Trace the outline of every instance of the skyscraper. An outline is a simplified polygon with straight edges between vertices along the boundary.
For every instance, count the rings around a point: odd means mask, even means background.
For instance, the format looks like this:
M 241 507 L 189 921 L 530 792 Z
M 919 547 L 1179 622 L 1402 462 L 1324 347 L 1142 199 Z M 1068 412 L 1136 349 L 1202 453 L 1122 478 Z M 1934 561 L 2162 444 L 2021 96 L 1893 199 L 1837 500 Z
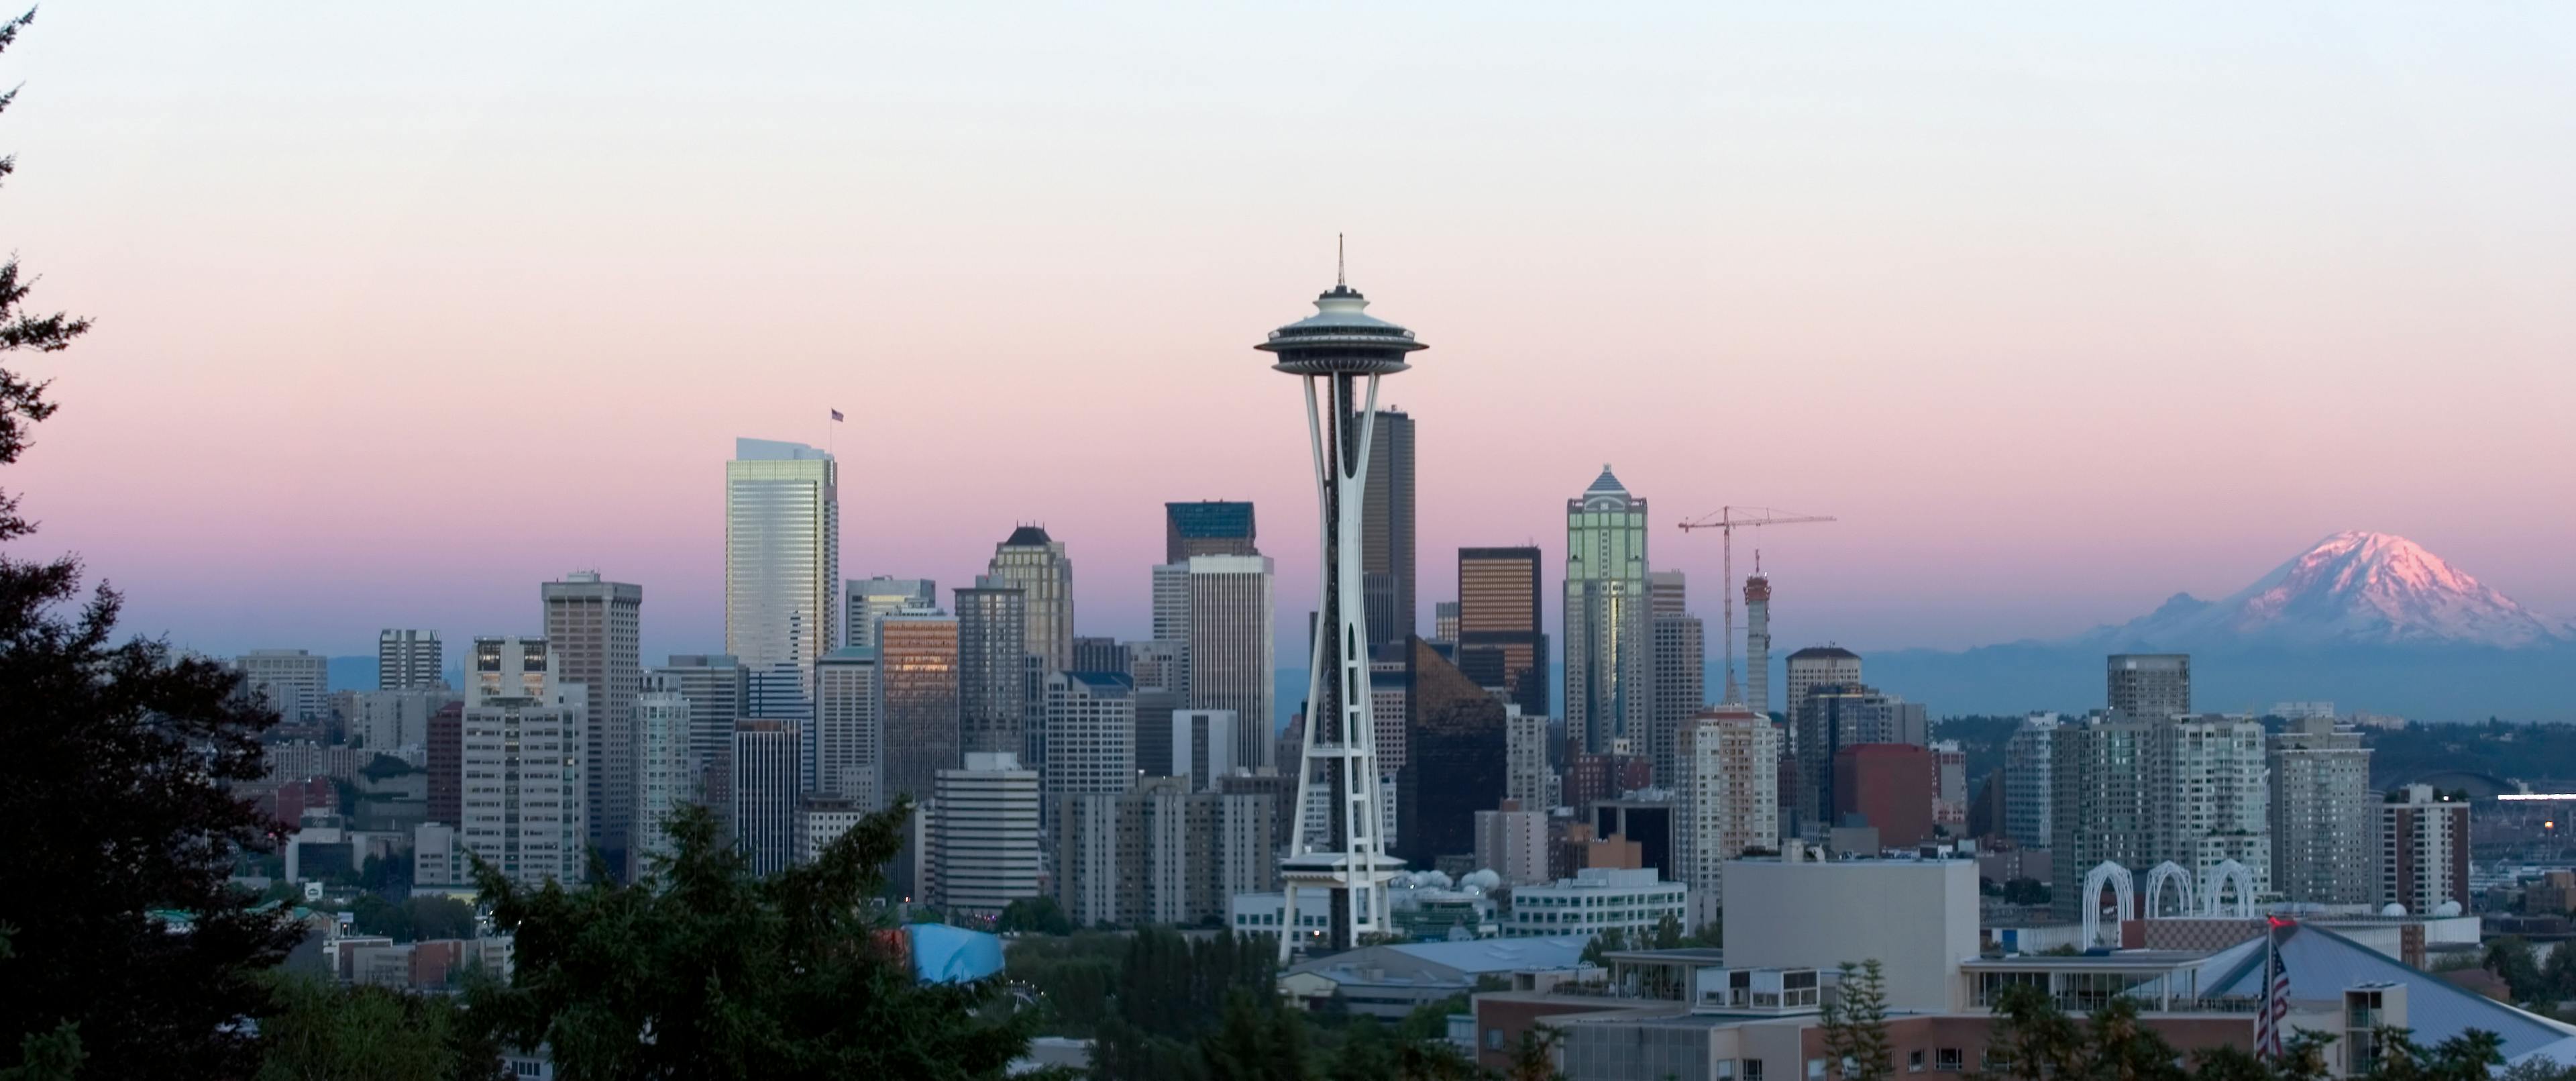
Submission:
M 243 674 L 245 688 L 258 694 L 288 722 L 307 722 L 322 719 L 329 697 L 327 658 L 304 650 L 261 649 L 236 657 L 235 668 Z
M 996 914 L 1013 900 L 1041 895 L 1040 777 L 1037 771 L 1025 769 L 1008 753 L 980 753 L 965 756 L 961 768 L 943 768 L 935 773 L 935 795 L 925 833 L 924 860 L 930 867 L 931 898 L 939 903 L 977 913 Z
M 1254 506 L 1251 502 L 1211 501 L 1173 502 L 1165 504 L 1167 533 L 1165 564 L 1180 564 L 1197 555 L 1257 555 Z
M 1017 527 L 996 549 L 989 566 L 990 582 L 979 582 L 979 586 L 1018 587 L 1025 592 L 1025 653 L 1040 660 L 1042 671 L 1064 671 L 1070 666 L 1075 623 L 1071 581 L 1074 572 L 1064 542 L 1053 540 L 1042 526 L 1025 525 Z
M 681 655 L 668 656 L 666 664 L 647 673 L 647 689 L 669 691 L 683 696 L 690 704 L 690 777 L 692 798 L 705 799 L 711 787 L 709 773 L 727 756 L 734 721 L 750 716 L 748 671 L 732 655 Z
M 1745 686 L 1745 702 L 1755 714 L 1768 718 L 1770 711 L 1769 672 L 1771 638 L 1768 625 L 1768 608 L 1771 592 L 1767 577 L 1757 572 L 1745 580 L 1743 588 L 1746 616 L 1747 682 Z
M 2052 810 L 2052 743 L 2061 726 L 2055 714 L 2033 714 L 2006 740 L 2002 772 L 2005 835 L 2023 848 L 2049 848 L 2053 843 Z
M 460 841 L 468 851 L 517 883 L 534 886 L 550 879 L 572 884 L 583 880 L 586 867 L 583 758 L 587 688 L 558 679 L 542 640 L 480 637 L 474 641 L 477 670 L 491 679 L 468 678 L 460 719 Z
M 1018 583 L 1005 584 L 989 576 L 979 577 L 975 586 L 954 589 L 959 655 L 959 699 L 962 753 L 1013 753 L 1031 768 L 1042 768 L 1042 758 L 1031 754 L 1023 739 L 1038 735 L 1029 722 L 1034 711 L 1028 692 L 1029 651 L 1027 594 Z
M 846 647 L 816 661 L 814 720 L 818 783 L 808 795 L 847 802 L 863 813 L 883 809 L 886 738 L 878 711 L 880 703 L 878 652 L 874 647 Z
M 698 777 L 694 771 L 692 705 L 684 695 L 665 689 L 648 689 L 637 695 L 635 734 L 636 799 L 629 850 L 628 880 L 633 881 L 649 869 L 652 857 L 669 855 L 672 849 L 666 830 L 667 823 L 681 805 L 697 800 Z
M 835 628 L 840 600 L 837 465 L 830 454 L 802 444 L 738 438 L 735 458 L 726 465 L 726 651 L 755 671 L 786 663 L 803 670 L 840 640 Z
M 1811 687 L 1798 703 L 1793 725 L 1799 801 L 1795 826 L 1800 834 L 1817 840 L 1838 821 L 1835 813 L 1837 756 L 1846 747 L 1868 744 L 1926 744 L 1927 719 L 1921 706 L 1859 684 L 1822 684 Z M 1928 817 L 1930 798 L 1927 793 L 1923 810 Z
M 1549 718 L 1521 711 L 1517 705 L 1508 705 L 1506 718 L 1507 798 L 1515 800 L 1525 809 L 1543 811 L 1558 805 L 1557 776 L 1549 761 Z
M 1056 672 L 1045 677 L 1045 725 L 1048 735 L 1049 760 L 1040 771 L 1045 800 L 1041 822 L 1052 824 L 1064 798 L 1076 795 L 1124 793 L 1135 781 L 1135 705 L 1131 681 L 1114 673 L 1080 673 Z
M 1465 548 L 1459 550 L 1457 626 L 1458 666 L 1481 685 L 1502 688 L 1527 716 L 1551 715 L 1548 637 L 1544 634 L 1539 548 L 1533 547 Z
M 1569 743 L 1578 752 L 1606 753 L 1615 739 L 1642 740 L 1652 708 L 1651 604 L 1647 565 L 1648 501 L 1632 496 L 1606 466 L 1584 494 L 1567 502 L 1567 569 L 1564 585 L 1566 716 Z
M 937 589 L 935 581 L 928 579 L 876 576 L 871 578 L 849 580 L 844 583 L 844 621 L 846 625 L 845 645 L 869 649 L 874 646 L 875 620 L 909 607 L 932 608 L 937 606 Z
M 1647 753 L 1653 761 L 1657 786 L 1669 787 L 1679 768 L 1677 737 L 1682 726 L 1706 708 L 1704 623 L 1687 611 L 1684 574 L 1676 570 L 1651 573 L 1649 578 L 1653 607 L 1651 625 L 1653 648 L 1652 708 L 1647 733 Z
M 1299 809 L 1319 795 L 1328 809 L 1321 836 L 1309 831 L 1302 812 L 1295 819 L 1282 875 L 1286 911 L 1296 913 L 1299 890 L 1325 890 L 1329 899 L 1325 951 L 1341 952 L 1390 927 L 1386 884 L 1402 865 L 1386 855 L 1370 697 L 1366 691 L 1370 642 L 1363 567 L 1366 500 L 1379 379 L 1406 369 L 1408 355 L 1425 347 L 1410 331 L 1366 314 L 1367 300 L 1344 282 L 1317 298 L 1318 314 L 1275 330 L 1255 348 L 1275 355 L 1274 368 L 1301 379 L 1322 513 L 1321 591 L 1300 760 L 1293 769 L 1300 785 Z M 1407 445 L 1402 547 L 1410 560 L 1410 449 Z M 1292 936 L 1281 935 L 1278 944 L 1283 961 L 1290 953 Z M 1207 639 L 1192 626 L 1192 653 Z M 1201 667 L 1192 657 L 1192 695 Z M 1259 737 L 1268 739 L 1266 708 Z M 1397 539 L 1389 535 L 1390 560 Z
M 1782 703 L 1785 714 L 1794 722 L 1805 698 L 1813 687 L 1832 684 L 1849 685 L 1862 683 L 1862 660 L 1858 654 L 1839 646 L 1806 647 L 1790 654 L 1785 663 L 1785 696 Z
M 632 835 L 635 797 L 635 707 L 642 681 L 640 657 L 640 585 L 604 581 L 597 572 L 572 572 L 560 580 L 540 584 L 546 638 L 559 678 L 588 687 L 588 713 L 583 734 L 584 818 L 588 844 L 599 849 L 612 869 L 627 870 L 627 851 Z
M 934 613 L 901 613 L 883 618 L 879 625 L 880 718 L 885 737 L 884 804 L 903 794 L 918 802 L 930 797 L 937 770 L 956 768 L 961 760 L 960 665 L 959 623 L 955 617 Z
M 2108 700 L 2111 712 L 2135 718 L 2148 719 L 2186 715 L 2191 712 L 2189 656 L 2185 654 L 2117 654 L 2107 657 L 2106 668 Z
M 767 876 L 792 867 L 799 843 L 797 814 L 801 798 L 799 749 L 803 741 L 791 722 L 753 718 L 736 723 L 730 757 L 731 770 L 729 828 L 734 841 L 747 857 L 752 873 Z
M 2139 875 L 2169 859 L 2193 873 L 2197 902 L 2208 905 L 2216 866 L 2233 859 L 2246 870 L 2255 898 L 2269 892 L 2272 866 L 2269 802 L 2263 729 L 2259 723 L 2214 716 L 2141 718 L 2117 714 L 2084 724 L 2061 726 L 2052 739 L 2053 908 L 2059 918 L 2072 919 L 2082 914 L 2082 876 L 2107 859 Z M 2154 913 L 2155 897 L 2141 896 L 2139 914 Z
M 1391 646 L 1406 648 L 1416 629 L 1415 421 L 1405 412 L 1391 408 L 1378 410 L 1368 429 L 1370 439 L 1362 509 L 1362 568 L 1370 650 Z
M 1233 742 L 1237 726 L 1235 716 L 1227 710 L 1178 710 L 1169 714 L 1165 742 L 1170 760 L 1168 772 L 1156 774 L 1150 766 L 1140 767 L 1150 775 L 1176 776 L 1187 780 L 1189 790 L 1202 791 L 1213 788 L 1217 778 L 1227 775 L 1238 765 L 1237 750 Z
M 1184 684 L 1186 708 L 1233 710 L 1239 725 L 1234 743 L 1245 765 L 1266 766 L 1275 735 L 1273 701 L 1276 692 L 1275 617 L 1272 561 L 1264 556 L 1195 556 L 1188 562 L 1190 596 Z
M 1475 813 L 1494 810 L 1509 793 L 1507 706 L 1469 678 L 1422 639 L 1412 640 L 1406 674 L 1408 689 L 1408 762 L 1399 772 L 1397 789 L 1402 829 L 1396 840 L 1396 853 L 1413 865 L 1431 867 L 1440 857 L 1472 854 L 1475 849 Z
M 1129 673 L 1128 656 L 1125 645 L 1114 638 L 1102 636 L 1078 636 L 1074 639 L 1072 662 L 1068 671 Z
M 378 690 L 424 690 L 444 686 L 444 648 L 438 633 L 433 630 L 388 628 L 380 631 L 378 650 Z
M 2379 904 L 2400 903 L 2410 914 L 2437 915 L 2445 903 L 2457 904 L 2463 912 L 2469 903 L 2470 835 L 2470 804 L 2452 800 L 2428 785 L 2413 784 L 2393 792 L 2396 801 L 2380 804 Z
M 1676 794 L 1679 821 L 1673 835 L 1673 865 L 1667 877 L 1690 886 L 1691 926 L 1701 926 L 1715 918 L 1723 899 L 1722 868 L 1725 861 L 1741 857 L 1748 848 L 1773 846 L 1779 835 L 1777 787 L 1777 731 L 1767 719 L 1742 706 L 1721 706 L 1698 713 L 1683 724 L 1677 734 L 1677 767 L 1668 785 Z
M 2337 728 L 2331 716 L 2296 720 L 2288 730 L 2269 738 L 2273 888 L 2289 901 L 2337 905 L 2369 905 L 2379 893 L 2377 827 L 2381 815 L 2378 795 L 2369 787 L 2370 752 L 2355 731 Z

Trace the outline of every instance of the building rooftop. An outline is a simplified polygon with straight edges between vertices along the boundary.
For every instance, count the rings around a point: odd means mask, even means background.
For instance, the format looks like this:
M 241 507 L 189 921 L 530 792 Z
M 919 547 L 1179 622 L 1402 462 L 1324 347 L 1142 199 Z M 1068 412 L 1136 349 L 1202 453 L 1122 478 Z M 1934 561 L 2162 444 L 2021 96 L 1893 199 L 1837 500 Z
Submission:
M 1788 655 L 1790 660 L 1805 659 L 1859 659 L 1859 654 L 1837 646 L 1815 646 L 1800 649 Z
M 1247 501 L 1210 501 L 1166 503 L 1170 525 L 1184 538 L 1227 538 L 1250 537 L 1254 531 L 1254 505 Z
M 1021 525 L 1015 529 L 1003 543 L 1007 546 L 1043 546 L 1051 543 L 1051 538 L 1042 525 Z

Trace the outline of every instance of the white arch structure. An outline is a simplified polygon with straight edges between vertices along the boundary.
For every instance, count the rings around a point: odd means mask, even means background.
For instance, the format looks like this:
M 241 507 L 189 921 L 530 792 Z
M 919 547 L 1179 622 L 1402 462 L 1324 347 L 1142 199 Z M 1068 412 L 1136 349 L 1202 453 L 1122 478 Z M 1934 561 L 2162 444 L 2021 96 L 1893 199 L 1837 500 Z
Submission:
M 2201 892 L 2206 914 L 2212 917 L 2252 918 L 2255 914 L 2255 890 L 2250 870 L 2234 859 L 2226 859 L 2208 869 L 2202 883 Z M 2234 884 L 2236 891 L 2235 903 L 2226 907 L 2231 911 L 2222 911 L 2222 890 L 2228 884 Z
M 2194 885 L 2191 872 L 2174 861 L 2167 860 L 2152 869 L 2147 876 L 2143 917 L 2148 919 L 2187 918 L 2196 913 Z M 2170 882 L 2179 892 L 2178 904 L 2169 910 L 2164 906 L 2165 887 Z
M 2108 945 L 2116 948 L 2120 944 L 2119 931 L 2135 911 L 2133 883 L 2129 870 L 2107 859 L 2086 873 L 2080 890 L 2081 938 L 2085 949 L 2105 944 L 2099 938 L 2101 927 L 2100 892 L 2107 881 L 2115 892 L 2115 906 L 2112 925 L 2113 937 Z

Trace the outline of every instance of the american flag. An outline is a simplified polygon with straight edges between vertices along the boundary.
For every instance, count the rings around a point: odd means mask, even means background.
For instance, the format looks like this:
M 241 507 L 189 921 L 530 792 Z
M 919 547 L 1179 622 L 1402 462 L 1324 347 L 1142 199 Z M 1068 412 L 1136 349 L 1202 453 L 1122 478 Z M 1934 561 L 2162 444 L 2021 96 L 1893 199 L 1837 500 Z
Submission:
M 2258 1056 L 2279 1060 L 2284 1054 L 2283 1029 L 2289 1007 L 2290 985 L 2285 962 L 2279 948 L 2282 928 L 2289 922 L 2272 917 L 2267 930 L 2267 979 L 2264 986 L 2264 994 L 2256 1016 L 2255 1050 Z
M 845 419 L 843 413 L 836 409 L 830 409 L 830 419 L 835 422 L 840 422 Z

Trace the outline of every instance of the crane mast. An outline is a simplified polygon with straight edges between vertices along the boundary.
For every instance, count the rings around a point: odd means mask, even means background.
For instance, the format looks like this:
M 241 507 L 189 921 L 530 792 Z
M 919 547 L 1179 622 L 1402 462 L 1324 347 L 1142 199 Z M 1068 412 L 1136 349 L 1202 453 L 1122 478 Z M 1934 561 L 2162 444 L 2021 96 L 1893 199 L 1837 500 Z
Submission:
M 1679 523 L 1680 528 L 1686 532 L 1704 529 L 1717 529 L 1721 534 L 1725 577 L 1721 591 L 1724 604 L 1723 650 L 1724 662 L 1724 703 L 1736 703 L 1739 697 L 1733 650 L 1735 640 L 1734 603 L 1736 584 L 1732 571 L 1732 538 L 1736 528 L 1753 528 L 1765 526 L 1832 522 L 1838 520 L 1831 516 L 1801 515 L 1775 511 L 1771 508 L 1737 507 L 1728 506 L 1715 513 Z M 1766 703 L 1756 708 L 1768 708 Z

